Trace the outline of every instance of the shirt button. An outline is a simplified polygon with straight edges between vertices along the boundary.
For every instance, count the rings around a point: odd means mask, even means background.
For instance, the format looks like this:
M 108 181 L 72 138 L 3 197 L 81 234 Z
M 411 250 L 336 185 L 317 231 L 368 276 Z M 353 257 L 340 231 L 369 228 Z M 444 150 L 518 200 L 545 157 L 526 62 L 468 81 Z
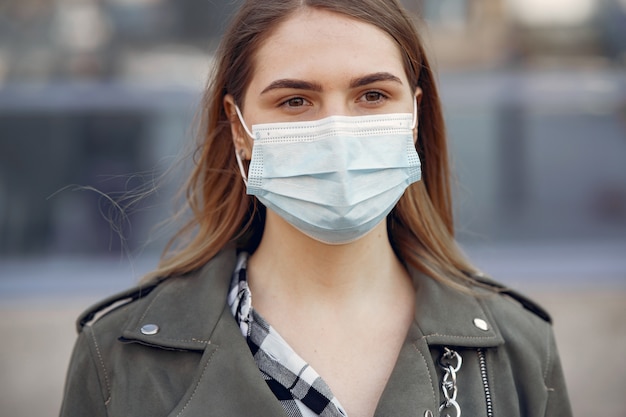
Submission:
M 473 321 L 474 325 L 479 329 L 485 331 L 489 330 L 489 326 L 487 322 L 484 320 L 479 318 L 475 318 Z
M 147 324 L 142 326 L 140 330 L 142 334 L 147 335 L 154 335 L 158 333 L 160 329 L 158 325 L 154 324 Z

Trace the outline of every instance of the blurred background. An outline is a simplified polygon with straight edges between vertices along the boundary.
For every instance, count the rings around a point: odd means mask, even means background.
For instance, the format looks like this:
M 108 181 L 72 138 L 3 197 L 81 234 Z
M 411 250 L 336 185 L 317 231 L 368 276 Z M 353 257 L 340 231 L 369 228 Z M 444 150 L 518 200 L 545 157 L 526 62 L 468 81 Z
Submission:
M 169 231 L 155 232 L 154 226 L 173 212 L 172 197 L 180 185 L 181 169 L 171 171 L 157 193 L 122 211 L 114 203 L 128 191 L 150 189 L 183 154 L 193 135 L 193 119 L 219 37 L 239 0 L 4 0 L 0 2 L 0 335 L 0 414 L 15 416 L 57 416 L 66 369 L 75 335 L 73 318 L 99 298 L 132 285 L 155 265 Z M 536 298 L 552 313 L 576 415 L 625 416 L 626 365 L 619 358 L 626 349 L 626 15 L 626 0 L 405 0 L 406 7 L 422 18 L 422 33 L 438 74 L 456 175 L 455 191 L 458 237 L 469 256 L 490 275 Z

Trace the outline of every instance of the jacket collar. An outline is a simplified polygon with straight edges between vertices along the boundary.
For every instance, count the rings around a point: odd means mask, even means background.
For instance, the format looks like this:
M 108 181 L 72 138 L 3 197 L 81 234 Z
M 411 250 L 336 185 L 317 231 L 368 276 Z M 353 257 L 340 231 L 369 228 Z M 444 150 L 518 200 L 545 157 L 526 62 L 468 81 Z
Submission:
M 504 343 L 504 340 L 494 318 L 485 304 L 486 300 L 491 297 L 497 296 L 497 293 L 476 287 L 470 288 L 465 292 L 453 288 L 410 268 L 409 272 L 413 279 L 414 285 L 417 290 L 416 303 L 416 322 L 429 345 L 440 345 L 473 348 L 485 348 L 498 346 Z
M 232 272 L 235 268 L 236 256 L 235 250 L 224 250 L 198 271 L 191 273 L 187 276 L 167 279 L 162 283 L 146 298 L 138 301 L 143 303 L 127 323 L 121 338 L 126 341 L 135 341 L 149 345 L 178 350 L 203 350 L 209 344 L 224 310 Z M 150 325 L 158 325 L 158 332 L 146 332 L 145 328 Z
M 122 334 L 122 340 L 137 342 L 166 349 L 203 351 L 210 344 L 223 337 L 218 330 L 225 326 L 216 327 L 226 308 L 226 300 L 232 272 L 235 268 L 236 250 L 230 249 L 221 252 L 204 267 L 189 276 L 169 279 L 158 285 L 148 296 L 137 301 L 138 313 L 132 316 Z M 416 324 L 429 345 L 441 345 L 472 348 L 497 346 L 504 342 L 495 321 L 484 304 L 486 298 L 494 295 L 485 291 L 461 292 L 410 269 L 417 293 L 416 304 Z M 158 331 L 151 331 L 147 325 L 158 325 Z M 231 326 L 236 327 L 234 318 Z

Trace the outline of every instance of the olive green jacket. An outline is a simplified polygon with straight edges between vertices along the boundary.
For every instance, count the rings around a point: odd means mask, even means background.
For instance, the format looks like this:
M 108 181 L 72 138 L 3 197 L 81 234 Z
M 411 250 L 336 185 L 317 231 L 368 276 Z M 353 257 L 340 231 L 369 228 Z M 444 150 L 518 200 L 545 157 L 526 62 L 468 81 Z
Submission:
M 116 416 L 151 417 L 165 416 L 270 417 L 285 416 L 282 407 L 264 381 L 226 303 L 227 294 L 236 259 L 235 250 L 225 250 L 200 270 L 187 276 L 152 282 L 103 301 L 86 312 L 78 321 L 79 334 L 68 371 L 61 416 L 82 417 Z M 394 369 L 378 405 L 376 417 L 438 416 L 444 399 L 441 380 L 453 381 L 453 375 L 446 375 L 439 363 L 445 348 L 453 350 L 462 357 L 462 363 L 456 374 L 456 399 L 464 416 L 529 417 L 549 416 L 568 417 L 571 413 L 560 362 L 548 316 L 532 302 L 507 290 L 498 293 L 477 289 L 478 296 L 454 290 L 411 270 L 417 291 L 416 315 Z M 441 414 L 454 417 L 457 413 L 452 406 Z M 453 398 L 454 388 L 450 384 L 445 391 Z

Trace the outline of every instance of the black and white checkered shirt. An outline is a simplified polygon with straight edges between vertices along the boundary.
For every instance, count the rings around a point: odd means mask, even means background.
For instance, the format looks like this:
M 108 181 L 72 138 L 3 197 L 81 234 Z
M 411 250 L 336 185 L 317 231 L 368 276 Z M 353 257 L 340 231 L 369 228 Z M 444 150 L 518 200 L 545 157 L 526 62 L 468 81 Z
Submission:
M 314 369 L 295 352 L 288 344 L 252 307 L 252 296 L 247 281 L 246 267 L 248 257 L 248 253 L 241 253 L 238 259 L 228 295 L 228 303 L 234 316 L 238 323 L 264 379 L 283 407 L 288 417 L 311 417 L 315 416 L 332 417 L 346 417 L 346 413 L 327 385 Z

